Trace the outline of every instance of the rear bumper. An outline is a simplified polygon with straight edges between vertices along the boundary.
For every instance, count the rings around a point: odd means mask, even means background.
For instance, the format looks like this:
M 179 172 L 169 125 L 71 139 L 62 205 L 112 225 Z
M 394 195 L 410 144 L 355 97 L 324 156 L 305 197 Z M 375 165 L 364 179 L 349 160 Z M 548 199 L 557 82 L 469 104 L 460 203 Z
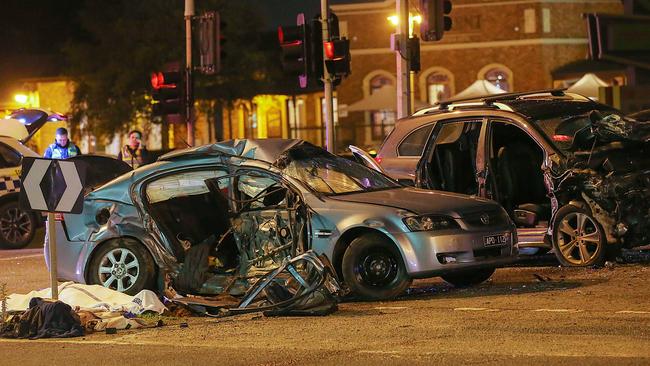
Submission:
M 55 224 L 56 234 L 57 277 L 59 280 L 72 281 L 86 284 L 85 272 L 87 261 L 90 256 L 91 250 L 90 244 L 83 242 L 75 242 L 69 241 L 65 233 L 62 223 L 57 221 Z M 47 225 L 45 225 L 46 229 L 44 252 L 45 259 L 48 269 L 50 269 L 50 263 L 49 250 L 50 244 L 48 238 Z
M 421 278 L 437 276 L 446 273 L 474 268 L 501 267 L 516 261 L 518 257 L 518 252 L 516 246 L 516 233 L 513 227 L 506 227 L 487 231 L 470 232 L 462 230 L 451 230 L 444 232 L 416 232 L 393 234 L 401 249 L 405 262 L 408 274 L 414 278 Z M 509 241 L 501 245 L 489 246 L 484 246 L 484 236 L 509 234 Z

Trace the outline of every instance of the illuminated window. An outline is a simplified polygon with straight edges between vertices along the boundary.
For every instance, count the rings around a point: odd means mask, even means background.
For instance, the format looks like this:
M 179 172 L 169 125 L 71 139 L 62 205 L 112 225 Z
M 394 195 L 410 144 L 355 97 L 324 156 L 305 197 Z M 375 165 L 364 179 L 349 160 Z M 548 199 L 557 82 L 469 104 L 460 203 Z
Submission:
M 434 71 L 429 74 L 426 79 L 426 83 L 427 99 L 428 103 L 432 105 L 437 103 L 441 101 L 449 99 L 452 95 L 452 91 L 451 80 L 450 75 L 441 71 Z
M 511 91 L 512 87 L 512 75 L 511 71 L 503 67 L 492 67 L 483 72 L 482 79 L 486 80 L 498 87 L 506 92 Z

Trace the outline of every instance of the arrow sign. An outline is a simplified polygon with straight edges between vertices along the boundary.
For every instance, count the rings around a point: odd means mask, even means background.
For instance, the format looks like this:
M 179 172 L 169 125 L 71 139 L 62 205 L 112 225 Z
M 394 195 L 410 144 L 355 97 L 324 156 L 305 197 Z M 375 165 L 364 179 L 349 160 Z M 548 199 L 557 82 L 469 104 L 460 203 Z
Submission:
M 20 194 L 20 202 L 23 208 L 31 210 L 53 212 L 78 214 L 82 212 L 83 206 L 83 191 L 86 168 L 84 162 L 23 157 L 22 176 L 21 175 L 22 187 Z

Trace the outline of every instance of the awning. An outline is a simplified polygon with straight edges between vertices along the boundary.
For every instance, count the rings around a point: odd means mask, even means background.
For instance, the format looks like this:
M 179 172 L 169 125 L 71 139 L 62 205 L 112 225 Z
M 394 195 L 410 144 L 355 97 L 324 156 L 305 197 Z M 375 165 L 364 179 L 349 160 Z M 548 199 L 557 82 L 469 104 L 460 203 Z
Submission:
M 391 85 L 385 85 L 376 90 L 370 95 L 356 102 L 349 105 L 347 109 L 349 112 L 362 111 L 377 111 L 381 110 L 390 111 L 395 111 L 397 102 L 397 94 L 395 86 Z M 430 106 L 430 105 L 422 101 L 415 99 L 415 110 Z
M 599 78 L 593 73 L 587 73 L 573 85 L 567 89 L 567 92 L 571 92 L 583 95 L 593 99 L 597 100 L 599 96 L 599 88 L 609 86 L 606 82 Z
M 454 95 L 452 99 L 463 99 L 479 97 L 485 96 L 505 93 L 505 91 L 499 88 L 486 80 L 477 80 L 468 87 L 462 91 L 455 95 Z

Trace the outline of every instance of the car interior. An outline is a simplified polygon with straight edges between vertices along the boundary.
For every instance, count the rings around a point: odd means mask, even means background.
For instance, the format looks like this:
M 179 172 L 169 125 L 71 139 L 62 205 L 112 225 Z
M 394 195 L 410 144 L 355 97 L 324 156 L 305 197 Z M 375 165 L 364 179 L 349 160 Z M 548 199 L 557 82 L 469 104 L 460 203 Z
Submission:
M 180 269 L 173 280 L 173 288 L 181 293 L 197 293 L 207 295 L 219 294 L 229 290 L 233 296 L 245 290 L 245 285 L 236 286 L 235 282 L 268 272 L 269 268 L 277 267 L 291 252 L 295 252 L 298 241 L 294 241 L 296 226 L 306 235 L 304 215 L 298 215 L 294 205 L 298 202 L 292 191 L 287 189 L 276 180 L 267 176 L 254 174 L 228 175 L 222 170 L 185 172 L 163 177 L 146 185 L 147 202 L 151 216 L 168 240 L 180 265 Z
M 450 122 L 443 125 L 436 137 L 434 149 L 430 165 L 430 177 L 432 188 L 440 190 L 466 194 L 477 194 L 476 168 L 476 156 L 481 126 L 481 121 L 464 122 Z
M 497 186 L 496 192 L 492 192 L 493 197 L 497 199 L 511 216 L 518 226 L 529 227 L 534 227 L 538 225 L 546 225 L 551 215 L 550 203 L 544 183 L 544 176 L 541 168 L 543 160 L 543 151 L 531 137 L 519 128 L 511 124 L 496 121 L 491 123 L 491 142 L 489 148 L 491 171 L 497 173 L 492 176 L 495 180 L 491 186 Z

